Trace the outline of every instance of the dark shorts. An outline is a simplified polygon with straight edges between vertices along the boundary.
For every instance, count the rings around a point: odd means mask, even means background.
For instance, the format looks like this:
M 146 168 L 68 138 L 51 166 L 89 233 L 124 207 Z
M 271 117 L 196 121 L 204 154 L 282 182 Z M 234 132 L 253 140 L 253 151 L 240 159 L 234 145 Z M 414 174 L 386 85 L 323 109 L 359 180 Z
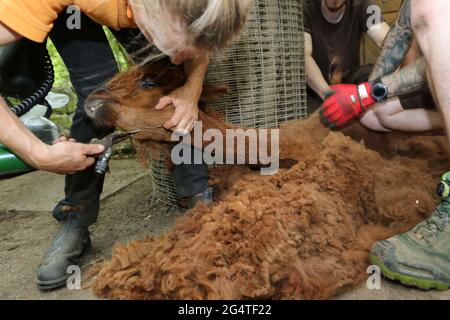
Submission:
M 412 93 L 399 96 L 400 103 L 405 110 L 418 109 L 422 108 L 423 109 L 437 109 L 436 103 L 435 103 L 430 91 L 428 90 L 425 90 Z

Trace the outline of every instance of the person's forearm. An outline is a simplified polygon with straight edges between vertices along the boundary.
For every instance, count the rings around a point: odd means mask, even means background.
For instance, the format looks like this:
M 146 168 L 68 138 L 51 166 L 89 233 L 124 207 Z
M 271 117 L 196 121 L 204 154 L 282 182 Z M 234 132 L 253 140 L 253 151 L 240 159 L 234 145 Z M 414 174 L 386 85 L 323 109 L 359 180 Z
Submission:
M 202 90 L 204 81 L 209 64 L 210 60 L 209 55 L 204 56 L 193 60 L 189 60 L 185 62 L 184 66 L 187 79 L 186 85 L 191 87 L 197 92 L 199 97 L 200 97 Z
M 32 166 L 37 166 L 38 162 L 39 162 L 37 158 L 45 151 L 45 145 L 26 128 L 22 123 L 10 110 L 3 99 L 4 98 L 0 98 L 0 142 L 6 146 L 19 157 Z
M 418 91 L 427 87 L 426 72 L 426 63 L 423 57 L 405 67 L 398 71 L 382 78 L 382 82 L 387 86 L 389 94 L 388 97 L 393 97 L 401 95 Z
M 370 28 L 367 32 L 368 35 L 376 45 L 380 48 L 382 48 L 382 46 L 386 37 L 390 30 L 390 29 L 389 25 L 385 22 L 376 25 Z
M 315 61 L 312 56 L 306 56 L 306 72 L 307 84 L 320 98 L 324 99 L 327 92 L 331 90 L 329 85 L 326 80 L 325 80 L 319 67 Z
M 378 60 L 370 77 L 370 80 L 374 80 L 394 72 L 401 65 L 411 46 L 413 38 L 413 33 L 411 21 L 411 0 L 405 0 L 401 9 L 400 14 L 393 28 L 389 32 L 385 40 Z

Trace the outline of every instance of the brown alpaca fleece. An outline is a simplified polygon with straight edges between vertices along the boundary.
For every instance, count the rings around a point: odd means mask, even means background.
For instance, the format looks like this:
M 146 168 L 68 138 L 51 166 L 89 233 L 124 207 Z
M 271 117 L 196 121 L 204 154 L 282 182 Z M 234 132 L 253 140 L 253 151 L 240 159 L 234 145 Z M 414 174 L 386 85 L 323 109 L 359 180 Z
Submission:
M 174 106 L 169 106 L 160 112 L 154 109 L 160 98 L 182 85 L 186 80 L 180 67 L 171 66 L 164 62 L 160 62 L 140 67 L 136 67 L 127 72 L 118 75 L 103 87 L 96 91 L 88 97 L 85 107 L 87 113 L 98 127 L 118 127 L 129 131 L 142 130 L 134 136 L 141 149 L 145 153 L 147 149 L 156 150 L 163 146 L 166 153 L 172 144 L 172 133 L 164 128 L 163 124 L 170 119 L 174 112 Z M 227 128 L 236 130 L 237 126 L 227 124 L 222 120 L 221 116 L 212 110 L 206 108 L 207 102 L 227 93 L 226 87 L 216 85 L 204 86 L 200 102 L 203 108 L 199 113 L 198 119 L 201 123 L 203 132 L 209 129 L 219 129 L 225 138 Z M 229 152 L 237 154 L 238 144 L 231 145 L 226 143 L 224 138 L 222 148 L 215 151 L 225 154 L 226 148 L 235 147 Z M 271 154 L 271 129 L 266 134 L 262 136 L 268 146 L 268 153 Z M 250 140 L 246 139 L 245 144 L 246 159 L 249 159 L 248 146 Z M 283 145 L 283 139 L 281 139 L 281 158 L 285 157 L 283 151 L 288 147 Z M 206 147 L 210 142 L 202 141 L 203 145 L 197 147 Z M 238 136 L 243 137 L 247 132 L 241 131 Z M 150 87 L 143 87 L 142 83 L 147 84 L 152 83 Z M 261 138 L 257 143 L 262 143 Z M 153 152 L 153 156 L 159 156 Z M 156 143 L 158 147 L 154 148 Z
M 324 129 L 316 115 L 307 120 L 290 122 L 280 128 L 282 159 L 294 159 L 297 163 L 283 169 L 275 176 L 264 176 L 243 166 L 218 167 L 211 172 L 212 180 L 218 184 L 217 202 L 210 206 L 200 205 L 185 214 L 169 232 L 159 237 L 117 245 L 110 260 L 102 265 L 92 285 L 93 291 L 101 297 L 115 299 L 325 299 L 361 283 L 368 277 L 369 253 L 374 242 L 408 230 L 430 214 L 439 200 L 433 197 L 436 181 L 448 168 L 448 156 L 447 141 L 441 137 L 412 137 L 375 134 L 356 126 L 346 130 L 345 135 Z M 123 114 L 132 113 L 136 105 L 121 105 Z M 156 141 L 160 138 L 147 127 L 139 127 Z M 159 125 L 167 118 L 161 118 Z

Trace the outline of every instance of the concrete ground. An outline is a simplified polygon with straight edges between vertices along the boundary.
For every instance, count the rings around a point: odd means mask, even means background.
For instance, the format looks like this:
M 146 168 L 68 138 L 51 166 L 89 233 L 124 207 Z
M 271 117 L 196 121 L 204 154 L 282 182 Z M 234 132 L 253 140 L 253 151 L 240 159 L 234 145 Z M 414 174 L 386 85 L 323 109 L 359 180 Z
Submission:
M 35 172 L 19 177 L 0 181 L 0 299 L 96 299 L 89 290 L 70 290 L 66 289 L 42 293 L 37 289 L 34 282 L 34 273 L 57 228 L 57 224 L 51 217 L 51 209 L 61 199 L 64 181 L 63 177 L 41 172 Z M 92 229 L 93 249 L 85 258 L 82 264 L 84 271 L 97 262 L 108 258 L 115 243 L 144 238 L 148 236 L 161 234 L 171 226 L 181 213 L 169 212 L 160 207 L 155 207 L 150 204 L 151 188 L 149 175 L 133 160 L 116 160 L 111 163 L 112 169 L 107 179 L 102 200 L 102 208 L 98 223 Z M 381 290 L 368 290 L 365 285 L 357 289 L 338 295 L 335 299 L 403 299 L 450 299 L 450 291 L 444 292 L 431 291 L 427 292 L 404 287 L 398 284 L 382 279 Z

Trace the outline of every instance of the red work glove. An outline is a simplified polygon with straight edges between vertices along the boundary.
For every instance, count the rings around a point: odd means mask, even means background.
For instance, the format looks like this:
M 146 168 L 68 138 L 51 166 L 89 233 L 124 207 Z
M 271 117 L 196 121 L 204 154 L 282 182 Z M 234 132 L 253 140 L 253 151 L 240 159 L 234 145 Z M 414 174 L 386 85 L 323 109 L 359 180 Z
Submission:
M 332 129 L 336 129 L 342 127 L 350 121 L 364 112 L 366 109 L 377 102 L 372 96 L 372 87 L 370 83 L 367 82 L 359 85 L 342 84 L 331 86 L 332 91 L 320 108 L 320 113 L 321 119 L 324 125 Z

